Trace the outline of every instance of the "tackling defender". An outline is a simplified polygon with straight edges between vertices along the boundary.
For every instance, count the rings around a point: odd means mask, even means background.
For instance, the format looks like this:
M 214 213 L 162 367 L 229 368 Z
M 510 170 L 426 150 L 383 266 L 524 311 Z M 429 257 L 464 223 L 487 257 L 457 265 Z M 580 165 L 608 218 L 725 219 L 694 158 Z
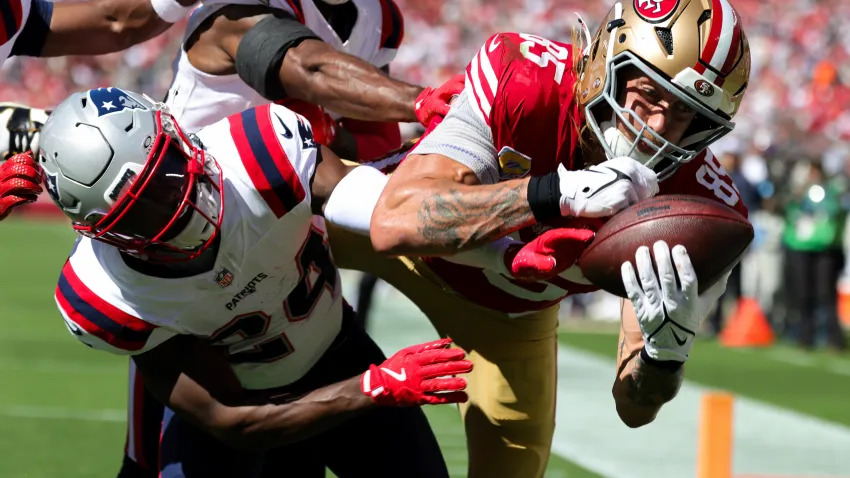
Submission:
M 431 116 L 448 112 L 447 97 L 439 91 L 412 85 L 389 77 L 386 73 L 403 38 L 403 17 L 392 0 L 327 1 L 323 0 L 272 1 L 248 0 L 234 6 L 223 2 L 207 2 L 191 15 L 176 62 L 175 75 L 164 102 L 186 131 L 194 131 L 231 115 L 272 101 L 282 104 L 309 118 L 317 141 L 350 159 L 365 158 L 383 153 L 401 145 L 397 121 L 429 121 Z M 127 450 L 120 476 L 126 476 L 130 469 L 151 470 L 157 462 L 159 427 L 157 407 L 141 389 L 142 385 L 131 369 L 131 395 L 142 399 L 130 401 Z
M 449 349 L 450 339 L 409 347 L 387 360 L 356 322 L 341 294 L 341 281 L 329 252 L 322 222 L 313 218 L 332 207 L 327 202 L 334 185 L 350 171 L 334 154 L 314 142 L 309 122 L 281 105 L 265 105 L 234 115 L 187 136 L 165 106 L 113 87 L 74 94 L 56 107 L 44 127 L 38 154 L 48 192 L 80 235 L 60 276 L 55 300 L 70 332 L 89 347 L 132 356 L 150 391 L 168 406 L 162 431 L 161 477 L 272 476 L 324 477 L 326 465 L 341 477 L 382 476 L 448 477 L 445 464 L 422 411 L 417 408 L 380 408 L 375 405 L 403 407 L 465 401 L 465 379 L 453 376 L 472 369 L 461 350 Z
M 369 242 L 334 228 L 329 229 L 334 257 L 340 267 L 364 270 L 386 280 L 418 304 L 439 331 L 469 352 L 476 369 L 469 377 L 469 402 L 461 406 L 468 439 L 471 477 L 509 476 L 524 477 L 542 476 L 550 453 L 555 414 L 557 305 L 566 295 L 596 290 L 573 265 L 590 233 L 581 230 L 647 193 L 686 193 L 712 198 L 747 214 L 732 183 L 707 147 L 734 127 L 732 120 L 746 92 L 749 72 L 749 48 L 737 14 L 727 0 L 651 2 L 633 0 L 616 3 L 592 39 L 587 31 L 587 49 L 529 34 L 501 33 L 490 37 L 466 69 L 466 87 L 443 122 L 430 130 L 390 178 L 344 178 L 335 192 L 335 198 L 383 190 L 371 219 L 371 243 L 382 253 L 445 256 L 387 261 L 369 253 Z M 625 304 L 613 392 L 619 416 L 630 427 L 651 423 L 662 405 L 676 396 L 698 324 L 726 286 L 723 280 L 699 298 L 687 251 L 680 246 L 659 243 L 637 251 L 637 275 L 629 263 L 623 265 L 623 278 L 630 300 Z M 657 173 L 660 183 L 637 187 L 644 174 L 623 156 L 633 157 Z M 532 241 L 519 254 L 517 240 Z M 637 189 L 633 199 L 621 193 L 630 187 Z
M 403 37 L 403 20 L 397 6 L 390 0 L 263 2 L 258 0 L 253 4 L 228 5 L 209 2 L 195 12 L 190 19 L 176 63 L 175 77 L 165 100 L 183 128 L 193 131 L 242 110 L 274 100 L 309 116 L 318 142 L 361 158 L 382 153 L 398 145 L 400 138 L 397 125 L 387 120 L 420 120 L 427 125 L 432 117 L 446 114 L 448 97 L 458 88 L 422 88 L 389 78 L 385 73 Z M 128 441 L 120 477 L 156 476 L 162 407 L 151 400 L 131 362 L 129 422 Z M 343 127 L 354 132 L 355 143 L 333 140 L 347 136 L 324 111 L 297 99 L 307 99 L 333 109 Z M 24 182 L 26 174 L 35 175 L 35 169 L 4 175 L 7 181 Z

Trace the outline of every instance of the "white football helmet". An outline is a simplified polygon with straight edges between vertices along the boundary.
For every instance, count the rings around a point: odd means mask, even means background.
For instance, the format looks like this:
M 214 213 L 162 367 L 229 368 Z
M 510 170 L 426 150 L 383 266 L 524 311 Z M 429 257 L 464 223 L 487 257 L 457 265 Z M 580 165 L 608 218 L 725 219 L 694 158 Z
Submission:
M 80 234 L 112 245 L 125 252 L 147 260 L 174 261 L 193 259 L 210 246 L 220 230 L 223 214 L 223 193 L 221 169 L 212 156 L 208 155 L 198 141 L 187 137 L 164 105 L 142 95 L 115 88 L 100 88 L 73 94 L 57 106 L 43 127 L 37 157 L 43 169 L 45 188 L 52 199 L 72 221 L 74 229 Z

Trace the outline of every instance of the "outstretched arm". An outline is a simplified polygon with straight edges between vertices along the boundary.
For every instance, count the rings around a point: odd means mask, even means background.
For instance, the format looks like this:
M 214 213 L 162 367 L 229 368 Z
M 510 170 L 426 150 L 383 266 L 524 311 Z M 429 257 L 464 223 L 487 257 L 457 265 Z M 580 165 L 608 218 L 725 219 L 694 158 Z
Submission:
M 628 301 L 621 301 L 621 326 L 618 343 L 617 364 L 617 376 L 614 383 L 613 390 L 617 411 L 622 421 L 629 427 L 636 428 L 652 422 L 663 405 L 671 400 L 677 395 L 683 380 L 684 370 L 683 361 L 665 365 L 658 362 L 649 363 L 641 358 L 641 351 L 644 345 L 644 340 L 632 304 Z
M 180 11 L 180 7 L 192 7 L 198 0 L 88 0 L 80 2 L 59 2 L 54 4 L 52 17 L 43 48 L 38 56 L 49 57 L 72 55 L 97 55 L 121 51 L 158 35 L 170 27 L 174 21 L 178 20 L 188 13 L 188 9 Z M 171 22 L 167 21 L 160 17 L 154 7 L 153 2 L 162 5 L 169 13 L 164 14 Z M 161 13 L 163 7 L 159 7 Z
M 317 104 L 347 117 L 364 120 L 395 122 L 416 122 L 415 103 L 423 88 L 393 78 L 364 60 L 339 51 L 321 40 L 309 39 L 290 49 L 284 57 L 279 72 L 279 77 L 281 84 L 289 96 Z
M 231 5 L 218 11 L 208 29 L 200 28 L 196 35 L 201 47 L 213 46 L 228 58 L 230 72 L 236 71 L 246 83 L 268 99 L 276 101 L 286 97 L 303 100 L 323 107 L 346 117 L 364 120 L 395 122 L 412 122 L 417 120 L 415 109 L 416 99 L 424 89 L 393 78 L 377 67 L 360 58 L 336 50 L 305 26 L 281 11 L 259 6 Z M 196 67 L 209 62 L 210 54 L 196 54 L 192 45 L 189 55 Z M 225 71 L 209 71 L 220 75 Z
M 265 449 L 301 440 L 325 430 L 374 406 L 373 401 L 360 391 L 359 377 L 356 377 L 315 390 L 298 400 L 287 404 L 274 404 L 244 405 L 240 385 L 222 351 L 204 344 L 197 337 L 179 336 L 143 354 L 133 357 L 152 394 L 182 417 L 229 445 L 243 449 Z
M 377 251 L 388 254 L 445 255 L 482 245 L 535 222 L 535 218 L 528 196 L 530 179 L 526 178 L 485 185 L 481 184 L 472 169 L 450 158 L 435 154 L 409 156 L 394 172 L 378 202 L 371 223 L 371 234 L 373 245 Z
M 618 413 L 624 423 L 631 427 L 639 427 L 652 422 L 662 405 L 675 397 L 682 383 L 685 363 L 689 358 L 698 328 L 725 289 L 728 274 L 700 295 L 696 273 L 685 248 L 676 244 L 672 249 L 663 241 L 657 241 L 651 248 L 643 246 L 637 249 L 634 264 L 626 261 L 621 268 L 623 282 L 629 299 L 623 306 L 618 358 L 618 371 L 613 390 Z
M 443 376 L 467 373 L 473 368 L 462 350 L 448 348 L 452 341 L 445 339 L 403 349 L 379 366 L 373 366 L 361 375 L 316 389 L 294 401 L 280 404 L 267 402 L 254 405 L 247 404 L 239 383 L 221 349 L 213 348 L 194 337 L 178 336 L 142 354 L 133 357 L 151 393 L 160 401 L 188 421 L 227 444 L 240 449 L 267 449 L 306 439 L 376 406 L 413 406 L 427 404 L 459 403 L 468 399 L 462 390 L 467 383 L 461 378 L 438 378 Z M 397 373 L 388 379 L 385 369 L 406 371 L 405 378 L 399 381 Z

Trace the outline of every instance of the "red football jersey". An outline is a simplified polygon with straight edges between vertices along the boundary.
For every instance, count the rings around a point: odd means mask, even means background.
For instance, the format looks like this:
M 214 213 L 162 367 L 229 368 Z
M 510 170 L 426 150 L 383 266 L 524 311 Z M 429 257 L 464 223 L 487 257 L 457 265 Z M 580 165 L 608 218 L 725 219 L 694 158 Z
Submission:
M 583 120 L 580 106 L 574 94 L 577 77 L 572 67 L 574 50 L 571 45 L 527 34 L 500 33 L 489 38 L 467 67 L 466 90 L 482 120 L 489 126 L 498 156 L 500 181 L 555 172 L 559 162 L 574 170 L 579 153 L 579 129 Z M 452 288 L 478 304 L 510 314 L 520 314 L 544 309 L 557 303 L 570 294 L 599 290 L 583 278 L 576 265 L 552 280 L 535 283 L 518 282 L 492 271 L 452 263 L 438 258 L 427 258 L 427 264 Z M 747 212 L 732 182 L 710 151 L 705 151 L 661 184 L 660 194 L 693 194 L 715 199 L 733 207 L 746 216 Z M 522 240 L 530 240 L 549 228 L 538 224 L 520 231 Z M 588 220 L 576 219 L 576 223 L 587 224 Z

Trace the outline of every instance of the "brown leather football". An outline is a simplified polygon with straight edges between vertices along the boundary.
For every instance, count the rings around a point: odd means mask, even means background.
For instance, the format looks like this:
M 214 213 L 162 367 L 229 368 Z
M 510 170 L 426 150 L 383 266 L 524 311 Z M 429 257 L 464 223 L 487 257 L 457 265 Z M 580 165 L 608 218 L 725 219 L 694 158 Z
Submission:
M 638 203 L 618 213 L 599 229 L 594 239 L 581 256 L 578 263 L 585 277 L 600 288 L 621 297 L 626 297 L 621 275 L 621 264 L 629 260 L 635 266 L 635 253 L 640 246 L 651 247 L 656 241 L 663 240 L 672 248 L 680 244 L 685 247 L 696 271 L 700 293 L 714 285 L 741 257 L 753 239 L 754 231 L 750 222 L 734 209 L 713 200 L 691 195 L 661 195 Z

